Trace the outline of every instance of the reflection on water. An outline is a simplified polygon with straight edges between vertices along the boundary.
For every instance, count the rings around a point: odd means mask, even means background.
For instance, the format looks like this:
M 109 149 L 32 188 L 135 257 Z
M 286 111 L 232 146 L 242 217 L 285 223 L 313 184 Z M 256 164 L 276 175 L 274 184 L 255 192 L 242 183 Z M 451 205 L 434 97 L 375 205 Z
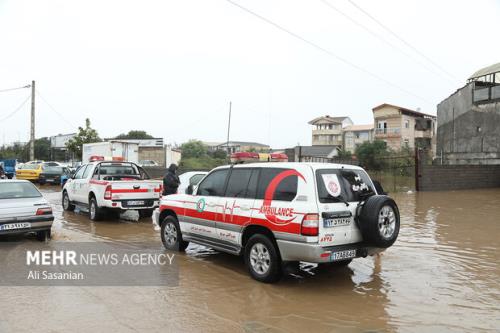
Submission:
M 176 288 L 141 288 L 139 292 L 132 294 L 121 289 L 102 288 L 98 291 L 86 289 L 85 294 L 107 295 L 98 299 L 99 303 L 125 310 L 100 319 L 113 323 L 126 321 L 129 327 L 139 329 L 143 327 L 168 327 L 173 330 L 192 331 L 301 332 L 305 331 L 324 332 L 340 331 L 345 332 L 469 332 L 496 331 L 500 326 L 500 271 L 498 258 L 500 227 L 500 189 L 471 191 L 424 193 L 397 193 L 393 195 L 400 208 L 402 219 L 400 235 L 395 245 L 379 256 L 355 260 L 347 267 L 320 267 L 302 263 L 300 271 L 286 277 L 277 285 L 267 285 L 258 283 L 249 278 L 241 258 L 213 251 L 202 246 L 190 245 L 186 253 L 176 256 L 180 271 L 180 286 Z M 57 221 L 55 228 L 57 236 L 63 238 L 70 231 L 83 237 L 99 240 L 151 242 L 151 246 L 161 247 L 159 235 L 148 218 L 135 222 L 119 220 L 93 223 L 83 214 L 63 213 L 60 206 L 60 193 L 47 193 L 47 197 L 55 206 Z M 125 313 L 141 312 L 146 303 L 150 311 L 130 321 Z M 79 297 L 75 291 L 72 298 L 55 297 L 59 303 L 70 302 Z M 72 313 L 65 312 L 60 314 L 64 319 Z

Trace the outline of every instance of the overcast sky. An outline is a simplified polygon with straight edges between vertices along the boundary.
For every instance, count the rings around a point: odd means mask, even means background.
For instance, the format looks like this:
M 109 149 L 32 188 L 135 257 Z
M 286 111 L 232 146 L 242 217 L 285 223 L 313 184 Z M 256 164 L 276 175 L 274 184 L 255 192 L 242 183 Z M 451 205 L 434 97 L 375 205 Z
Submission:
M 87 0 L 83 1 L 0 0 L 0 89 L 23 86 L 35 79 L 38 92 L 53 108 L 37 97 L 37 137 L 73 132 L 89 118 L 102 137 L 111 137 L 130 130 L 144 130 L 169 142 L 181 143 L 193 138 L 208 141 L 224 141 L 226 136 L 228 104 L 233 101 L 231 140 L 258 141 L 278 148 L 311 144 L 310 120 L 320 115 L 349 116 L 357 124 L 373 123 L 371 108 L 385 102 L 435 114 L 437 104 L 463 85 L 474 71 L 500 61 L 500 44 L 497 37 L 500 30 L 500 0 L 459 1 L 351 0 L 414 47 L 417 52 L 382 28 L 347 0 L 328 0 L 334 9 L 320 0 L 233 0 L 241 5 L 321 47 L 323 51 L 288 34 L 224 0 L 134 1 Z M 0 143 L 29 139 L 29 100 L 16 114 L 0 123 Z M 26 99 L 30 91 L 25 89 L 0 93 L 0 119 L 5 118 Z M 347 65 L 335 56 L 346 60 L 358 68 Z

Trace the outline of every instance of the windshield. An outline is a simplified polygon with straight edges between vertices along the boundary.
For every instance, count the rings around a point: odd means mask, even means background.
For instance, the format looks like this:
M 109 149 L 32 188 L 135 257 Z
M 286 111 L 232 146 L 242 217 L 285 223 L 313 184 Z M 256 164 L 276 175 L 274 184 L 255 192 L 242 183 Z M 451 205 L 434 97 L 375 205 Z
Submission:
M 0 185 L 0 199 L 28 198 L 36 198 L 42 196 L 33 184 L 29 183 L 22 182 L 2 182 Z
M 39 168 L 39 165 L 37 164 L 24 164 L 26 165 L 22 166 L 22 169 L 35 170 Z
M 316 178 L 318 190 L 318 195 L 320 203 L 329 203 L 346 201 L 349 202 L 360 201 L 366 199 L 366 195 L 374 192 L 372 183 L 366 172 L 362 170 L 344 169 L 324 169 L 316 171 Z
M 139 171 L 136 166 L 132 164 L 112 163 L 101 163 L 98 171 L 101 176 L 132 176 L 139 177 L 140 175 Z
M 43 169 L 43 171 L 47 173 L 51 173 L 62 174 L 63 172 L 63 167 L 53 166 L 44 166 Z

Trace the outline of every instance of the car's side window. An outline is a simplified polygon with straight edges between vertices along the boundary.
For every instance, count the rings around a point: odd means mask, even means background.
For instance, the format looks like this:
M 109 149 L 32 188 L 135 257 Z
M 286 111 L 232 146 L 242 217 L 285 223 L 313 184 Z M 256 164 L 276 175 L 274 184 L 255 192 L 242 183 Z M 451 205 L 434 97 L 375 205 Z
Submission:
M 228 182 L 227 188 L 225 193 L 225 197 L 239 198 L 246 197 L 247 190 L 248 186 L 252 173 L 252 169 L 233 168 L 230 175 Z
M 292 201 L 297 195 L 298 181 L 298 177 L 294 175 L 282 179 L 279 183 L 274 191 L 274 194 L 272 200 L 285 201 Z M 264 199 L 266 191 L 269 185 L 274 178 L 282 172 L 289 170 L 290 169 L 272 168 L 262 168 L 261 172 L 260 177 L 259 185 L 257 191 L 257 199 Z
M 189 180 L 189 185 L 194 185 L 198 184 L 205 175 L 206 174 L 194 174 Z
M 85 171 L 87 166 L 86 165 L 82 165 L 77 171 L 74 177 L 74 179 L 82 179 L 82 177 Z
M 82 178 L 85 179 L 87 179 L 90 173 L 93 169 L 93 166 L 92 165 L 88 165 L 86 169 L 83 174 Z
M 208 175 L 201 183 L 198 188 L 197 195 L 210 196 L 221 196 L 224 194 L 224 190 L 228 173 L 228 169 L 224 169 L 220 170 L 217 170 Z
M 253 169 L 252 172 L 248 185 L 247 189 L 246 198 L 250 198 L 252 199 L 256 198 L 258 183 L 260 171 L 260 169 Z

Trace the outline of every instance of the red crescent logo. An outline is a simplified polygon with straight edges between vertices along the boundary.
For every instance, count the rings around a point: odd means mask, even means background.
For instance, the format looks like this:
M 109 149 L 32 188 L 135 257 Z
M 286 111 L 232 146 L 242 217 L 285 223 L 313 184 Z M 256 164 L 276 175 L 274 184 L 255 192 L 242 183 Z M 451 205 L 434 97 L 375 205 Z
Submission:
M 306 182 L 306 181 L 302 174 L 295 170 L 285 170 L 274 177 L 268 186 L 265 192 L 263 206 L 270 207 L 275 193 L 276 189 L 283 180 L 288 177 L 293 176 L 297 176 Z M 290 222 L 296 218 L 294 217 L 287 220 L 281 219 L 275 215 L 265 214 L 266 218 L 271 222 L 279 224 L 285 224 Z

